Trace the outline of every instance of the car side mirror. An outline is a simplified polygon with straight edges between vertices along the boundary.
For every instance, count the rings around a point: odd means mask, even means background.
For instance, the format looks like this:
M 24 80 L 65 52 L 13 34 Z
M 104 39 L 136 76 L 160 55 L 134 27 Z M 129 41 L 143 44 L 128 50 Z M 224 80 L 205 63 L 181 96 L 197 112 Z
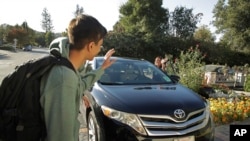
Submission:
M 176 75 L 175 75 L 170 75 L 170 77 L 173 81 L 177 83 L 178 81 L 179 83 L 180 77 Z

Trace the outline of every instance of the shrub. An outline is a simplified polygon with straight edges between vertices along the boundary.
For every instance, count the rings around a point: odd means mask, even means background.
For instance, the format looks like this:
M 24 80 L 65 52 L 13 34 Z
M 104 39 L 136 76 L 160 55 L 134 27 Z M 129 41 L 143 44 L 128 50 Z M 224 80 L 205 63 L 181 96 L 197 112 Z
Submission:
M 250 75 L 247 75 L 246 78 L 246 80 L 244 84 L 244 91 L 250 92 Z
M 6 44 L 1 46 L 0 45 L 0 49 L 3 50 L 15 51 L 15 47 L 14 49 L 13 45 L 9 44 Z
M 230 91 L 231 89 L 226 85 L 222 83 L 223 84 L 211 84 L 211 87 L 216 90 L 222 92 L 226 94 L 230 93 Z
M 198 92 L 201 86 L 204 76 L 204 70 L 201 68 L 204 66 L 204 62 L 202 62 L 202 60 L 205 56 L 201 53 L 198 46 L 197 46 L 194 48 L 191 47 L 187 52 L 182 51 L 178 59 L 175 63 L 177 74 L 181 77 L 180 82 L 182 84 L 196 92 Z

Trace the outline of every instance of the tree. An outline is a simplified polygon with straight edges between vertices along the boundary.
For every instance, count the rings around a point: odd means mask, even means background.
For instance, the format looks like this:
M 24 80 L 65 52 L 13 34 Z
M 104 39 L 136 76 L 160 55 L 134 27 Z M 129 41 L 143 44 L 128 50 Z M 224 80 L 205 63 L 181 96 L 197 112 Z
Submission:
M 125 32 L 121 33 L 113 32 L 109 32 L 107 36 L 105 38 L 103 45 L 104 45 L 104 49 L 101 51 L 102 55 L 106 55 L 105 54 L 109 49 L 114 48 L 116 49 L 116 56 L 124 56 L 133 57 L 144 58 L 146 55 L 146 53 L 143 47 L 145 47 L 144 42 L 139 36 L 134 36 L 136 35 Z
M 84 12 L 84 11 L 83 7 L 80 7 L 77 3 L 76 7 L 76 11 L 74 13 L 75 18 L 76 17 Z
M 22 46 L 30 43 L 29 41 L 29 37 L 28 37 L 29 35 L 27 31 L 21 27 L 17 25 L 15 27 L 11 28 L 7 35 L 7 42 L 13 43 L 13 40 L 16 39 L 18 40 L 18 46 Z
M 217 27 L 217 33 L 223 33 L 222 42 L 226 42 L 227 46 L 228 46 L 232 49 L 238 51 L 240 51 L 244 49 L 248 50 L 250 53 L 250 15 L 250 1 L 248 0 L 219 0 L 215 6 L 213 10 L 214 15 L 215 19 L 212 24 Z
M 28 21 L 24 21 L 21 25 L 21 28 L 25 31 L 26 31 L 28 35 L 27 36 L 29 40 L 29 43 L 28 44 L 36 45 L 38 43 L 35 42 L 35 38 L 36 34 L 34 30 L 30 28 L 27 22 Z
M 29 29 L 28 24 L 25 20 L 21 25 L 22 28 L 28 32 Z
M 115 26 L 114 30 L 116 31 L 116 30 L 128 32 L 134 34 L 143 34 L 144 39 L 151 39 L 151 37 L 161 37 L 165 35 L 166 35 L 168 28 L 168 22 L 169 14 L 168 9 L 161 7 L 162 5 L 162 0 L 153 0 L 155 1 L 149 0 L 128 0 L 125 4 L 120 7 L 120 19 L 118 23 Z
M 7 42 L 7 38 L 8 34 L 13 27 L 13 26 L 6 24 L 2 24 L 1 26 L 0 35 L 1 33 L 0 37 L 2 38 L 2 43 L 3 43 Z
M 45 38 L 44 33 L 36 33 L 35 40 L 35 41 L 37 44 L 38 45 L 44 47 L 46 46 Z
M 216 19 L 213 21 L 213 25 L 217 27 L 216 33 L 224 33 L 225 28 L 224 24 L 223 24 L 226 19 L 224 18 L 226 18 L 226 14 L 225 10 L 226 10 L 225 0 L 218 0 L 217 5 L 216 3 L 214 10 L 213 8 L 213 12 L 214 16 L 212 16 Z
M 178 37 L 186 39 L 193 37 L 193 32 L 194 34 L 196 27 L 197 29 L 197 24 L 200 20 L 203 15 L 202 13 L 199 13 L 195 15 L 191 12 L 193 12 L 193 8 L 189 9 L 185 7 L 176 7 L 174 11 L 172 12 L 171 13 L 170 26 L 171 24 L 171 33 L 174 37 Z
M 45 42 L 47 46 L 51 43 L 54 38 L 54 34 L 51 32 L 46 32 L 45 37 Z
M 206 42 L 214 42 L 215 40 L 215 36 L 214 36 L 206 25 L 204 25 L 200 27 L 195 31 L 193 36 L 195 40 Z
M 0 25 L 0 45 L 2 45 L 4 41 L 5 33 L 5 29 L 4 25 Z
M 45 33 L 50 32 L 52 32 L 53 28 L 54 28 L 52 23 L 51 16 L 48 12 L 47 8 L 44 8 L 42 14 L 42 22 L 41 20 L 42 29 L 45 30 Z

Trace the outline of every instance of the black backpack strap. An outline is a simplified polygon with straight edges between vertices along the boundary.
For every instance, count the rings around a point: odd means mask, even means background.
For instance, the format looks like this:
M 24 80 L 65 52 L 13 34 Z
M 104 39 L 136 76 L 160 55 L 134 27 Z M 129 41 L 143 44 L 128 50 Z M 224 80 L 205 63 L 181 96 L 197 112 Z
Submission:
M 50 54 L 56 57 L 57 58 L 61 58 L 62 56 L 60 52 L 57 48 L 53 48 L 50 50 Z
M 56 64 L 61 65 L 63 65 L 71 69 L 75 72 L 76 72 L 75 68 L 74 67 L 70 61 L 66 58 L 61 56 L 61 54 L 58 50 L 54 49 L 53 48 L 50 52 L 51 55 L 55 57 L 58 61 L 57 60 Z

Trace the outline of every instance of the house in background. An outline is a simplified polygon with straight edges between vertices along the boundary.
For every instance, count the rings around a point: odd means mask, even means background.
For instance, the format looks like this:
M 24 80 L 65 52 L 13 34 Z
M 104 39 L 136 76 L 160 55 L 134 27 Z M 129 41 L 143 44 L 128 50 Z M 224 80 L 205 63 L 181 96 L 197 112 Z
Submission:
M 241 71 L 237 71 L 227 66 L 219 65 L 205 65 L 204 67 L 205 73 L 205 77 L 206 83 L 207 85 L 212 84 L 223 84 L 229 87 L 243 87 L 245 82 L 246 74 L 245 74 Z

